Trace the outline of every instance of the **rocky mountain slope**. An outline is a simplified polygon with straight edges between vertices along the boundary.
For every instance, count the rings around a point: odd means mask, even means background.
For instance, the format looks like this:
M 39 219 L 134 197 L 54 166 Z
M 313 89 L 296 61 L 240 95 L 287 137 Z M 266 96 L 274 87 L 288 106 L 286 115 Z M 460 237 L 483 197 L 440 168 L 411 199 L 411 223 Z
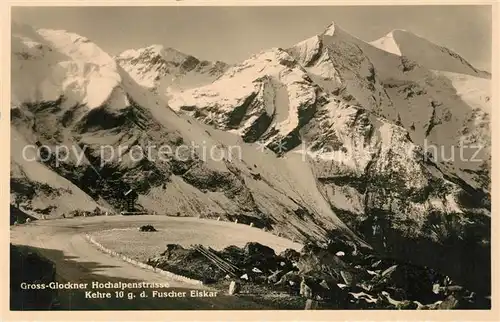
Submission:
M 373 45 L 360 40 L 332 24 L 322 33 L 287 49 L 277 48 L 262 52 L 235 66 L 205 62 L 162 46 L 126 51 L 114 59 L 83 37 L 62 31 L 34 30 L 25 26 L 13 26 L 12 79 L 12 203 L 26 211 L 59 215 L 71 208 L 120 208 L 123 192 L 131 187 L 138 190 L 140 207 L 160 214 L 235 218 L 272 229 L 294 238 L 320 240 L 340 236 L 375 249 L 386 256 L 437 269 L 484 293 L 489 293 L 490 189 L 490 101 L 489 76 L 478 71 L 451 51 L 419 41 L 408 47 L 403 39 L 417 36 L 394 37 L 397 48 L 377 42 Z M 78 163 L 78 153 L 58 164 L 54 154 L 35 162 L 24 160 L 21 149 L 25 143 L 52 146 L 64 144 L 85 152 Z M 131 146 L 139 146 L 146 150 L 152 143 L 177 148 L 186 144 L 205 147 L 191 154 L 185 148 L 181 158 L 170 153 L 166 160 L 158 160 L 158 151 L 137 162 L 128 152 Z M 117 159 L 107 162 L 101 151 L 105 144 L 115 151 L 121 146 L 128 146 Z M 226 153 L 222 159 L 203 158 L 207 148 Z M 439 57 L 439 65 L 429 65 L 426 57 Z M 239 158 L 228 152 L 230 147 L 238 147 Z

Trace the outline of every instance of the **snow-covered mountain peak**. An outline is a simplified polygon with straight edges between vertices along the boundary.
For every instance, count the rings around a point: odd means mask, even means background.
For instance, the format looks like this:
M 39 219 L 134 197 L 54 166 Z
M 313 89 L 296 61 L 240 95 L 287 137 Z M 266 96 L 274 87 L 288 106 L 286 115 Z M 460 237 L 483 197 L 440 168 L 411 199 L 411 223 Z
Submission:
M 279 65 L 288 66 L 295 64 L 295 60 L 288 52 L 283 49 L 278 47 L 276 47 L 260 52 L 254 55 L 242 62 L 230 68 L 224 76 L 228 76 L 231 77 L 240 72 L 251 77 L 260 77 L 256 74 L 264 74 L 269 72 L 267 69 L 269 66 L 272 70 Z M 266 68 L 266 70 L 262 69 Z
M 338 23 L 332 22 L 327 26 L 323 32 L 319 34 L 320 39 L 326 37 L 324 36 L 331 37 L 340 38 L 345 39 L 343 38 L 350 39 L 358 39 L 347 31 L 343 28 Z
M 430 69 L 466 74 L 487 78 L 492 77 L 488 73 L 477 69 L 457 53 L 450 49 L 436 44 L 417 34 L 401 29 L 394 29 L 386 35 L 374 41 L 370 42 L 371 45 L 385 51 L 399 56 L 403 56 L 418 63 L 423 66 Z
M 87 38 L 74 33 L 71 33 L 63 30 L 39 29 L 37 32 L 54 48 L 75 60 L 85 62 L 91 62 L 96 65 L 109 67 L 108 68 L 116 73 L 116 63 L 113 58 L 96 45 Z
M 141 86 L 155 90 L 161 93 L 168 93 L 173 90 L 184 89 L 202 85 L 210 82 L 214 80 L 228 68 L 228 65 L 220 61 L 215 62 L 203 61 L 191 55 L 186 54 L 173 48 L 157 44 L 146 47 L 137 49 L 129 49 L 124 51 L 114 58 Z
M 393 29 L 387 34 L 408 34 L 413 35 L 419 37 L 418 35 L 413 32 L 410 31 L 406 29 L 400 28 L 395 28 L 397 29 Z
M 321 35 L 326 36 L 337 36 L 346 34 L 350 34 L 344 30 L 339 24 L 335 22 L 331 22 L 325 29 L 322 33 Z
M 325 29 L 324 33 L 325 35 L 332 36 L 334 35 L 337 28 L 337 25 L 333 22 Z
M 176 65 L 182 64 L 185 61 L 190 58 L 194 58 L 175 49 L 158 44 L 154 44 L 147 47 L 136 49 L 130 49 L 126 50 L 120 54 L 116 57 L 118 61 L 125 60 L 131 60 L 137 63 L 141 63 L 163 64 L 170 63 Z
M 393 30 L 383 37 L 380 38 L 370 43 L 374 46 L 385 51 L 389 52 L 398 56 L 402 56 L 400 49 L 394 38 L 394 34 L 397 30 Z
M 374 41 L 370 42 L 370 44 L 378 48 L 383 50 L 394 54 L 400 56 L 405 55 L 401 51 L 400 46 L 400 42 L 408 41 L 412 40 L 415 41 L 419 41 L 426 40 L 422 37 L 416 34 L 405 29 L 398 29 L 400 28 L 392 30 L 384 36 Z
M 89 108 L 99 107 L 108 100 L 114 90 L 121 83 L 121 77 L 117 70 L 117 66 L 115 60 L 87 38 L 62 30 L 36 29 L 23 25 L 14 25 L 12 40 L 12 104 L 15 106 L 23 102 L 30 102 L 53 101 L 63 98 L 68 106 L 79 104 L 84 104 Z

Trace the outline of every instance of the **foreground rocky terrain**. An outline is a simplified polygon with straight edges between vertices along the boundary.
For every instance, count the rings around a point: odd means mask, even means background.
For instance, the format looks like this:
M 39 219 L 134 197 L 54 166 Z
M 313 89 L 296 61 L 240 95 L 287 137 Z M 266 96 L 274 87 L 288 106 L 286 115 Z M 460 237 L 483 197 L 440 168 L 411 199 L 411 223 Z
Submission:
M 243 247 L 229 246 L 220 251 L 211 250 L 209 256 L 197 246 L 187 248 L 174 244 L 168 244 L 165 251 L 156 257 L 149 259 L 146 264 L 202 281 L 206 284 L 227 292 L 228 286 L 236 280 L 239 286 L 233 295 L 240 296 L 248 296 L 268 302 L 274 301 L 279 308 L 304 309 L 304 298 L 317 301 L 321 309 L 415 309 L 424 310 L 447 309 L 484 309 L 492 307 L 489 299 L 465 289 L 454 281 L 430 268 L 417 266 L 381 257 L 375 253 L 338 240 L 333 241 L 322 247 L 309 243 L 299 252 L 293 249 L 288 249 L 278 254 L 271 248 L 255 242 L 248 243 Z M 235 268 L 234 272 L 225 270 L 230 265 Z M 214 256 L 218 256 L 218 261 L 214 261 Z
M 113 58 L 86 38 L 66 31 L 37 30 L 25 25 L 12 25 L 11 174 L 11 207 L 33 216 L 57 217 L 80 211 L 88 212 L 96 210 L 119 212 L 123 207 L 123 194 L 132 188 L 139 194 L 138 209 L 159 214 L 220 218 L 253 224 L 301 241 L 325 242 L 337 237 L 401 262 L 432 268 L 468 289 L 487 296 L 490 292 L 490 87 L 490 75 L 471 66 L 456 53 L 426 41 L 406 31 L 397 31 L 372 44 L 359 40 L 332 23 L 323 32 L 289 48 L 275 48 L 257 54 L 236 66 L 202 60 L 162 46 L 133 49 Z M 148 157 L 134 158 L 132 146 L 147 151 L 151 145 L 170 147 L 167 157 L 160 159 L 157 147 Z M 223 158 L 205 157 L 207 149 L 223 153 Z M 68 148 L 65 154 L 55 149 L 63 145 Z M 198 146 L 193 153 L 184 147 Z

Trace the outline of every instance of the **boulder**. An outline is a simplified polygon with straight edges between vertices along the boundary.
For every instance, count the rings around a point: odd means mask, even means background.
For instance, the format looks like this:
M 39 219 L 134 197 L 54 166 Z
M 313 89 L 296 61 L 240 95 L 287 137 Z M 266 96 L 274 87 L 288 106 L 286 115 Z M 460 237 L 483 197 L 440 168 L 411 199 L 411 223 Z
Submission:
M 297 286 L 300 284 L 301 280 L 301 278 L 297 271 L 290 271 L 282 276 L 278 282 L 277 284 L 282 285 Z
M 167 244 L 166 246 L 166 250 L 160 255 L 164 256 L 169 255 L 167 254 L 173 251 L 179 250 L 183 250 L 184 249 L 181 245 L 175 244 Z
M 437 309 L 444 310 L 455 309 L 459 303 L 459 299 L 457 299 L 454 295 L 450 295 L 436 307 L 439 308 Z
M 228 261 L 232 263 L 236 266 L 241 267 L 246 266 L 245 257 L 246 257 L 244 251 L 240 248 L 236 246 L 232 245 L 223 249 L 218 255 Z
M 389 277 L 393 274 L 397 267 L 397 265 L 394 265 L 390 267 L 385 270 L 381 273 L 381 276 L 387 278 L 391 278 Z
M 258 268 L 254 267 L 253 269 L 252 267 L 252 271 L 253 273 L 262 274 L 263 273 L 262 270 L 261 270 Z
M 357 247 L 354 242 L 349 241 L 345 239 L 345 237 L 339 238 L 341 237 L 333 237 L 328 240 L 327 245 L 327 249 L 333 253 L 341 252 L 345 254 L 352 254 L 356 255 L 357 251 Z
M 256 242 L 250 242 L 245 245 L 244 250 L 245 254 L 248 256 L 257 256 L 266 258 L 275 257 L 276 255 L 273 249 L 269 247 Z
M 269 276 L 267 278 L 268 283 L 272 283 L 274 284 L 278 282 L 284 274 L 282 270 L 276 270 Z
M 279 267 L 278 261 L 279 259 L 276 255 L 273 249 L 261 244 L 255 242 L 251 242 L 246 244 L 243 250 L 243 258 L 239 266 L 239 267 L 243 268 L 247 268 L 249 272 L 254 268 L 256 268 L 263 272 L 267 272 L 266 273 Z M 234 264 L 237 265 L 236 261 Z
M 347 271 L 340 271 L 340 274 L 345 284 L 349 286 L 354 284 L 354 279 L 352 274 Z
M 411 301 L 405 300 L 406 301 L 402 301 L 395 307 L 399 310 L 415 310 L 419 308 L 419 306 L 418 302 Z
M 349 292 L 348 295 L 348 308 L 357 309 L 363 309 L 374 308 L 377 306 L 378 298 L 375 297 L 365 292 L 360 291 L 362 292 Z
M 156 232 L 157 230 L 151 225 L 144 225 L 140 227 L 139 226 L 139 230 L 142 232 Z
M 291 248 L 285 250 L 279 254 L 280 257 L 287 260 L 291 262 L 298 262 L 298 261 L 300 258 L 300 253 L 293 249 L 289 249 Z
M 341 271 L 348 272 L 352 269 L 338 257 L 335 256 L 325 249 L 317 247 L 313 247 L 302 251 L 300 259 L 297 265 L 300 275 L 307 275 L 321 279 L 341 281 L 342 280 Z

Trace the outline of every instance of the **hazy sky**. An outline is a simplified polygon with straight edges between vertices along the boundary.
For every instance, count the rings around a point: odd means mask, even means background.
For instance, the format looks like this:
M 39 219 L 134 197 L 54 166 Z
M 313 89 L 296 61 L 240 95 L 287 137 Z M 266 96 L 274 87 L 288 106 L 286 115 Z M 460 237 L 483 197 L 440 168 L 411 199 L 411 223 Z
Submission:
M 487 6 L 342 6 L 317 7 L 310 7 L 18 7 L 12 9 L 12 19 L 41 28 L 64 29 L 86 36 L 110 54 L 116 54 L 126 49 L 144 47 L 153 44 L 162 44 L 206 60 L 220 60 L 232 63 L 240 61 L 259 51 L 273 47 L 287 47 L 321 32 L 333 21 L 343 29 L 355 36 L 367 41 L 371 41 L 381 37 L 393 29 L 406 29 L 455 51 L 477 67 L 491 70 L 491 8 Z

